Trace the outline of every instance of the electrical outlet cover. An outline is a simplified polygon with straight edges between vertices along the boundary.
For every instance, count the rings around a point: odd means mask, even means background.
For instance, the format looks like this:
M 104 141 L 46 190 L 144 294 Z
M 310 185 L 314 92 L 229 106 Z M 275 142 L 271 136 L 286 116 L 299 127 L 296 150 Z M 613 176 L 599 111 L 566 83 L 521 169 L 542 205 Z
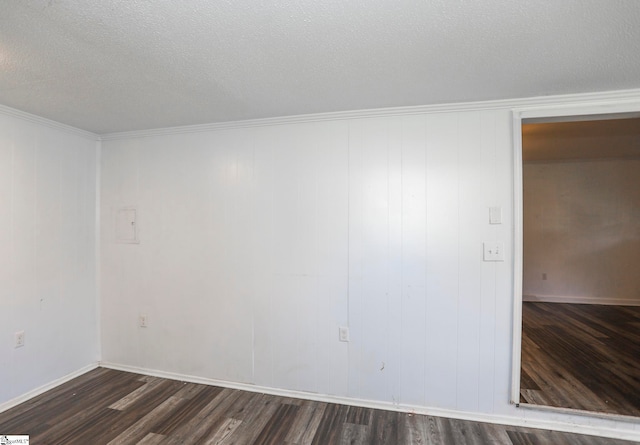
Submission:
M 16 348 L 23 347 L 25 344 L 25 332 L 23 331 L 19 331 L 15 333 L 15 342 L 14 347 Z
M 498 242 L 496 243 L 484 243 L 483 248 L 483 259 L 485 262 L 504 261 L 504 247 L 503 243 Z

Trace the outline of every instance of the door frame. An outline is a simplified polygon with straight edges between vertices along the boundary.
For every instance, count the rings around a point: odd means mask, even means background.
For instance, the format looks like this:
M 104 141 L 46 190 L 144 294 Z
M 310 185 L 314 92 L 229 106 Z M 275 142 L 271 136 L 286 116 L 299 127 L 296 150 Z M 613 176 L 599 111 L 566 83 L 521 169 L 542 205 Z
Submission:
M 522 122 L 550 122 L 592 120 L 612 118 L 622 115 L 630 117 L 640 117 L 640 98 L 636 92 L 625 95 L 623 91 L 621 95 L 613 93 L 611 98 L 599 100 L 576 100 L 574 95 L 573 101 L 559 102 L 535 106 L 516 108 L 512 108 L 513 168 L 513 280 L 512 372 L 510 402 L 518 407 L 520 403 L 520 384 L 522 329 L 523 254 L 523 174 L 522 151 Z M 526 404 L 529 407 L 538 407 L 542 409 L 564 410 L 565 409 Z M 565 410 L 575 414 L 575 410 Z

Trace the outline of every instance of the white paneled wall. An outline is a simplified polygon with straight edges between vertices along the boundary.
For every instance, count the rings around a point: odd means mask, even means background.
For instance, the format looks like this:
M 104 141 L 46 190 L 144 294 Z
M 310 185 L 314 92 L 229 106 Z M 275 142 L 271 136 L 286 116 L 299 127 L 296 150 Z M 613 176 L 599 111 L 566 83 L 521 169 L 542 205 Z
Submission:
M 97 327 L 95 223 L 96 207 L 96 140 L 0 112 L 0 404 L 6 402 L 98 361 L 98 334 Z M 25 331 L 25 347 L 14 349 L 14 335 L 16 331 Z
M 488 420 L 637 439 L 638 423 L 514 408 L 510 403 L 514 270 L 514 203 L 512 112 L 506 108 L 481 111 L 449 111 L 330 120 L 257 126 L 256 122 L 230 129 L 184 129 L 108 137 L 100 144 L 93 135 L 2 108 L 0 120 L 0 408 L 101 360 L 108 365 L 292 392 L 318 393 L 317 398 Z M 122 207 L 136 207 L 139 244 L 116 244 L 116 211 Z M 505 262 L 482 262 L 482 242 L 504 242 Z M 503 224 L 489 225 L 490 206 L 502 206 Z M 14 333 L 26 331 L 26 347 L 14 349 Z M 338 326 L 349 326 L 351 342 L 338 341 Z M 148 316 L 148 328 L 137 327 L 140 314 Z M 515 116 L 536 116 L 540 111 L 515 111 Z M 96 199 L 96 178 L 101 177 L 100 200 Z M 96 211 L 100 213 L 100 236 L 97 240 Z
M 482 262 L 482 241 L 502 241 L 510 253 L 512 200 L 510 112 L 501 110 L 439 113 L 317 122 L 107 140 L 102 145 L 102 338 L 104 361 L 121 365 L 264 386 L 398 404 L 487 413 L 508 413 L 511 339 L 511 259 L 501 263 Z M 120 206 L 138 206 L 140 244 L 115 244 L 115 213 Z M 488 207 L 501 205 L 505 219 L 503 225 L 488 225 Z M 350 326 L 350 343 L 338 342 L 338 326 Z M 137 327 L 138 314 L 149 316 L 149 328 Z

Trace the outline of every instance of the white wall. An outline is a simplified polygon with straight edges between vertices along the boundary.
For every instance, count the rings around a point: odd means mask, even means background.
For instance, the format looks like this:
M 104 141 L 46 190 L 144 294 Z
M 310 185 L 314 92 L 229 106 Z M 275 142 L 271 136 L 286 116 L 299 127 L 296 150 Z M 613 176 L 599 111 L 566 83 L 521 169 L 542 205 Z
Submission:
M 523 292 L 526 299 L 533 300 L 609 304 L 640 304 L 640 275 L 636 272 L 640 260 L 640 159 L 601 160 L 566 162 L 543 162 L 527 164 L 523 166 L 524 194 L 524 259 Z
M 511 123 L 508 110 L 440 113 L 294 124 L 109 140 L 102 143 L 102 290 L 103 359 L 110 363 L 209 378 L 390 403 L 485 413 L 513 413 L 509 401 L 512 302 L 512 271 L 510 258 L 501 263 L 482 263 L 482 241 L 502 241 L 510 252 L 512 226 Z M 138 206 L 140 244 L 115 244 L 115 211 L 119 206 Z M 488 225 L 488 207 L 503 206 L 504 225 Z M 338 342 L 339 325 L 350 325 L 351 343 Z M 149 328 L 136 327 L 140 312 L 149 316 Z
M 98 361 L 98 348 L 95 269 L 96 265 L 95 239 L 96 191 L 96 140 L 82 134 L 15 116 L 5 110 L 0 111 L 0 340 L 0 404 L 13 399 Z M 24 329 L 26 344 L 23 348 L 14 349 L 14 332 Z
M 513 158 L 511 111 L 493 106 L 494 110 L 432 112 L 412 115 L 252 126 L 223 130 L 184 129 L 106 137 L 101 168 L 96 170 L 98 147 L 93 136 L 16 112 L 0 113 L 0 328 L 0 404 L 101 360 L 110 365 L 295 391 L 307 391 L 361 403 L 468 418 L 635 438 L 640 430 L 637 423 L 520 409 L 509 404 L 514 284 Z M 139 208 L 140 244 L 115 244 L 115 209 L 133 205 Z M 482 241 L 505 242 L 505 263 L 482 263 Z M 96 176 L 101 175 L 101 239 L 95 240 Z M 488 206 L 502 205 L 504 224 L 488 225 Z M 351 343 L 338 342 L 337 326 L 350 325 Z M 25 329 L 27 346 L 13 349 L 14 331 Z M 100 246 L 101 280 L 95 276 L 96 240 Z M 149 315 L 149 328 L 136 327 L 139 313 Z M 99 321 L 96 299 L 98 289 L 102 294 Z M 102 338 L 98 341 L 95 325 L 102 321 Z

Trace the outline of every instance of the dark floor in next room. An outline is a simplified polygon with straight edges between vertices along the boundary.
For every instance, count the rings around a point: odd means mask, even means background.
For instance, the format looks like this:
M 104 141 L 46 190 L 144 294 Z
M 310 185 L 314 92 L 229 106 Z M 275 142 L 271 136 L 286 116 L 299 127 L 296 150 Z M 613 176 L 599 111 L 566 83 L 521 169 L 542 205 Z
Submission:
M 640 417 L 640 307 L 526 302 L 523 306 L 523 325 L 522 358 L 520 401 L 528 403 Z

